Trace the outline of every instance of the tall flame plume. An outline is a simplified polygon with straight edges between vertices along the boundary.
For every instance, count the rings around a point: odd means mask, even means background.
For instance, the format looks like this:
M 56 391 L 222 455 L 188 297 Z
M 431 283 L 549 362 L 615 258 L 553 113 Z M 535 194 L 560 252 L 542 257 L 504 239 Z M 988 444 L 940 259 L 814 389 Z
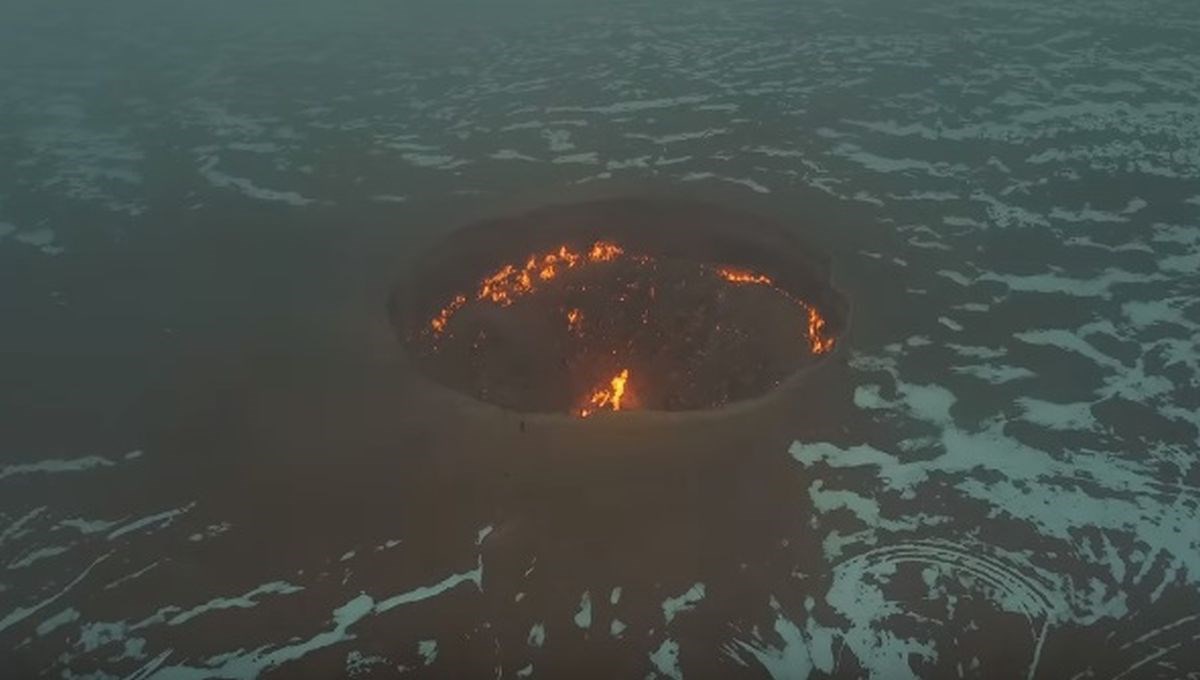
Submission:
M 606 409 L 614 411 L 622 411 L 622 402 L 626 396 L 630 371 L 623 368 L 619 373 L 610 380 L 607 387 L 602 387 L 594 391 L 590 396 L 586 405 L 578 411 L 578 415 L 583 418 L 591 416 L 595 411 Z

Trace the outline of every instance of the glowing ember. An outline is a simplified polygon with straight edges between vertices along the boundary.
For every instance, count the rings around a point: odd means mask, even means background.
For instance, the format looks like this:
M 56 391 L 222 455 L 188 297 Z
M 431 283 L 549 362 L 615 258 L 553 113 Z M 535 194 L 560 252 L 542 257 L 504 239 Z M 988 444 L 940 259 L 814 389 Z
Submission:
M 579 333 L 583 318 L 583 314 L 581 310 L 577 308 L 573 308 L 567 311 L 568 330 L 573 333 Z
M 443 332 L 450 317 L 467 302 L 467 298 L 460 294 L 455 296 L 451 303 L 441 310 L 436 317 L 430 321 L 430 326 L 434 332 L 439 334 Z
M 583 418 L 587 418 L 597 410 L 606 409 L 617 411 L 622 410 L 622 401 L 626 395 L 629 376 L 629 369 L 623 369 L 610 380 L 608 387 L 595 390 L 588 400 L 588 405 L 578 410 L 578 415 Z

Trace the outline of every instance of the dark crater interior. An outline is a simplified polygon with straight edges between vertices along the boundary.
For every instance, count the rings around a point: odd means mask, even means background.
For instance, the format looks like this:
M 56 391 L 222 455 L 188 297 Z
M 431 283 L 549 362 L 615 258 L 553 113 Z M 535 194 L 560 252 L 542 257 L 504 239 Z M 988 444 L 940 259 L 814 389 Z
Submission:
M 847 324 L 847 301 L 830 285 L 828 264 L 784 225 L 720 206 L 675 200 L 616 199 L 543 208 L 521 215 L 480 222 L 457 231 L 424 256 L 393 295 L 389 309 L 399 337 L 418 367 L 436 382 L 477 399 L 519 412 L 568 414 L 578 417 L 608 416 L 627 410 L 686 411 L 710 409 L 766 394 L 832 353 Z

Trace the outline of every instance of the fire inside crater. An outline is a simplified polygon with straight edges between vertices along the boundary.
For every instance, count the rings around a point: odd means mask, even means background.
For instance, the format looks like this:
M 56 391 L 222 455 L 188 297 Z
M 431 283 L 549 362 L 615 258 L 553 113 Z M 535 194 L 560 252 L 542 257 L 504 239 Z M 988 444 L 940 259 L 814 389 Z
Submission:
M 583 418 L 629 410 L 684 411 L 709 409 L 765 394 L 833 350 L 844 321 L 844 304 L 831 288 L 810 285 L 819 279 L 809 260 L 792 252 L 798 245 L 777 229 L 762 231 L 762 225 L 741 214 L 718 226 L 709 223 L 720 216 L 693 204 L 656 204 L 646 211 L 660 222 L 613 215 L 637 209 L 639 200 L 584 204 L 534 213 L 491 230 L 466 230 L 468 247 L 455 259 L 453 246 L 434 258 L 461 272 L 453 286 L 432 285 L 399 311 L 402 335 L 423 369 L 440 383 L 481 400 L 523 412 L 564 413 Z M 524 240 L 528 248 L 518 256 L 500 260 L 482 244 L 497 239 L 511 251 Z M 590 217 L 570 226 L 572 210 Z M 789 279 L 806 285 L 787 286 Z

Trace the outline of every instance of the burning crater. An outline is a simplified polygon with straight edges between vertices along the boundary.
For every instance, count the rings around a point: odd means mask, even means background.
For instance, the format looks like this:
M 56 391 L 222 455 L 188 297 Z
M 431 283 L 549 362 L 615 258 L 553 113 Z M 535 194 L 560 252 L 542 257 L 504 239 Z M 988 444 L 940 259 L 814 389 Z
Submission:
M 421 263 L 412 279 L 392 297 L 392 320 L 418 367 L 439 383 L 488 403 L 525 413 L 559 413 L 584 418 L 630 410 L 690 411 L 711 409 L 767 394 L 832 353 L 846 324 L 847 302 L 829 285 L 828 268 L 783 227 L 751 215 L 707 204 L 627 198 L 547 208 L 523 215 L 480 223 L 453 234 Z

